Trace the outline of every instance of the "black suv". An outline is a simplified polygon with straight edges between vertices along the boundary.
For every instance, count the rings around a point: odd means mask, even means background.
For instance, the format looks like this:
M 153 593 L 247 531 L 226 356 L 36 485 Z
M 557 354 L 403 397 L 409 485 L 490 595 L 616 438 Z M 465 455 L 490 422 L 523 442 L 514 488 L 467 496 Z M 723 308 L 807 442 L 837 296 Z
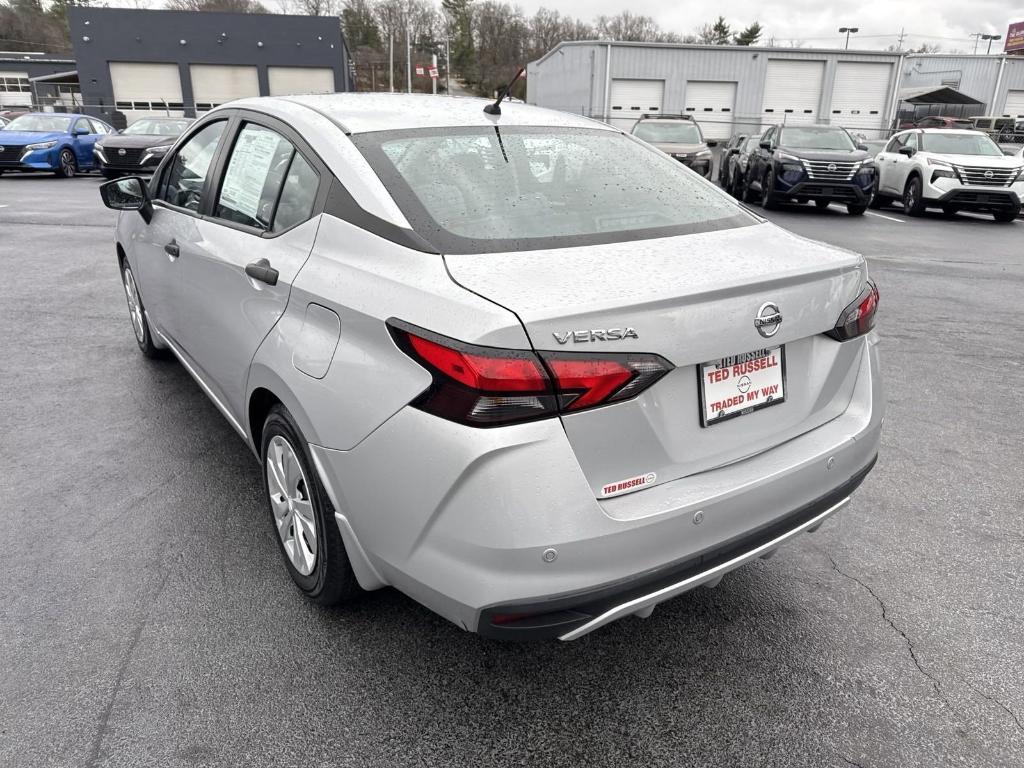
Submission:
M 845 203 L 850 215 L 863 215 L 870 203 L 876 171 L 872 157 L 863 145 L 857 143 L 845 129 L 835 126 L 801 125 L 773 125 L 762 135 L 758 150 L 752 154 L 748 165 L 744 198 L 748 202 L 759 202 L 766 210 L 786 201 L 806 202 L 811 200 L 822 209 L 833 202 Z

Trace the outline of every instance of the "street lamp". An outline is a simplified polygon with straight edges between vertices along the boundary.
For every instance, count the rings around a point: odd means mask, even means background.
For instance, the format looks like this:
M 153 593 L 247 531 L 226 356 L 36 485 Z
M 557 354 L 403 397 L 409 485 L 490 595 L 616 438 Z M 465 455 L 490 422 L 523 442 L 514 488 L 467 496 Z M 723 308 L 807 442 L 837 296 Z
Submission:
M 848 49 L 849 45 L 849 38 L 851 33 L 857 33 L 860 29 L 856 27 L 841 27 L 838 31 L 846 34 L 845 45 L 845 49 Z
M 991 54 L 991 49 L 992 41 L 1001 39 L 1001 35 L 982 35 L 981 39 L 988 41 L 987 54 Z

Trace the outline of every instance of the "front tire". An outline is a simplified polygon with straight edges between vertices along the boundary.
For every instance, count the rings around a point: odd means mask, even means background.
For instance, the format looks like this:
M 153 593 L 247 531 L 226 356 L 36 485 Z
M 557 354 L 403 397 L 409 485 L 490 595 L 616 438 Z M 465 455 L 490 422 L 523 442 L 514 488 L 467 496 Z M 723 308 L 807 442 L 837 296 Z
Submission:
M 1015 206 L 1008 209 L 993 212 L 993 217 L 996 222 L 1005 223 L 1013 222 L 1020 214 L 1021 210 L 1021 206 Z
M 59 153 L 58 164 L 58 168 L 54 171 L 55 175 L 61 178 L 70 178 L 75 176 L 78 170 L 77 161 L 73 152 L 69 149 L 65 148 Z
M 143 303 L 135 281 L 133 271 L 126 259 L 122 264 L 122 281 L 133 329 L 140 351 L 148 358 L 159 358 L 164 356 L 164 350 L 155 346 Z
M 866 213 L 868 206 L 866 203 L 862 203 L 856 204 L 852 203 L 848 203 L 846 207 L 849 215 L 854 216 L 862 216 Z
M 873 209 L 880 209 L 889 205 L 893 200 L 880 192 L 879 179 L 877 175 L 876 176 L 873 185 L 873 189 L 871 199 L 868 206 Z
M 922 192 L 922 188 L 921 179 L 915 175 L 910 177 L 906 184 L 903 197 L 903 205 L 906 214 L 910 216 L 920 216 L 924 214 L 926 207 Z
M 334 511 L 308 453 L 308 444 L 288 410 L 281 405 L 274 405 L 264 423 L 261 445 L 264 479 L 272 525 L 289 574 L 304 596 L 313 602 L 325 606 L 335 605 L 356 596 L 361 590 L 354 576 L 334 515 Z
M 769 169 L 766 174 L 762 183 L 762 191 L 760 203 L 762 208 L 766 210 L 773 210 L 779 207 L 778 199 L 774 193 L 775 174 L 773 170 Z

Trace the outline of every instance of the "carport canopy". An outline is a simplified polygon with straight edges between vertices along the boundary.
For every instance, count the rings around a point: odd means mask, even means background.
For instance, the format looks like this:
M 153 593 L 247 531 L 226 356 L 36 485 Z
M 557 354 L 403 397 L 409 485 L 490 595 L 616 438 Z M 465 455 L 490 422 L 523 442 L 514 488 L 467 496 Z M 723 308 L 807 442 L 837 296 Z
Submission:
M 901 101 L 913 104 L 946 104 L 969 105 L 982 105 L 983 103 L 953 88 L 946 86 L 928 86 L 924 87 L 902 88 L 899 93 Z

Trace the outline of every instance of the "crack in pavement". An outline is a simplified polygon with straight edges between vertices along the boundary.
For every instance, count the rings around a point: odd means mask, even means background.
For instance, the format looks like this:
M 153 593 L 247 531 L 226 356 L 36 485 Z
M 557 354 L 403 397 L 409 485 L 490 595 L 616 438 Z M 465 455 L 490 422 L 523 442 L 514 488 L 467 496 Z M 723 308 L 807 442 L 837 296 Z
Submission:
M 99 719 L 88 757 L 85 764 L 89 768 L 93 768 L 98 765 L 103 741 L 108 731 L 109 721 L 118 695 L 122 687 L 127 669 L 141 638 L 141 634 L 148 624 L 157 600 L 163 591 L 178 563 L 183 560 L 184 552 L 181 552 L 169 566 L 155 592 L 149 600 L 149 608 L 133 631 L 131 638 L 119 664 L 112 691 Z
M 998 698 L 984 692 L 978 688 L 965 677 L 961 676 L 959 677 L 970 689 L 983 698 L 995 704 L 1008 714 L 1015 724 L 1018 729 L 1024 732 L 1024 726 L 1016 713 L 1014 712 Z
M 949 710 L 953 711 L 951 704 L 941 690 L 939 679 L 934 676 L 924 669 L 919 660 L 913 644 L 905 632 L 897 626 L 890 617 L 886 605 L 870 586 L 856 577 L 841 570 L 833 557 L 829 553 L 824 553 L 829 559 L 835 572 L 847 579 L 853 581 L 869 593 L 880 606 L 882 617 L 889 625 L 905 641 L 911 659 L 918 671 L 930 681 L 936 694 Z
M 857 768 L 865 768 L 861 764 L 856 762 L 851 759 L 840 753 L 838 755 L 843 761 L 849 765 L 854 766 Z

